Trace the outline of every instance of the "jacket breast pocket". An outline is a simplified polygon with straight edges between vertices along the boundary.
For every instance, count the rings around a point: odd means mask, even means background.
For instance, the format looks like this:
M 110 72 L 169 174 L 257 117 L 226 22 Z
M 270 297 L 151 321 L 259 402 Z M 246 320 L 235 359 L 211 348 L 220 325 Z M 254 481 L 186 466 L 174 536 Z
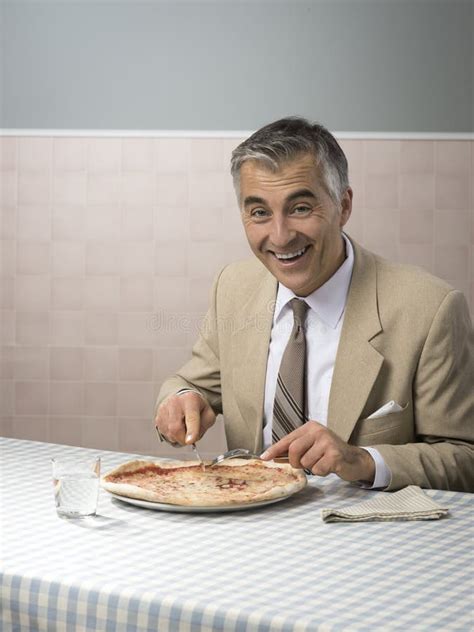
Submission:
M 401 411 L 388 414 L 382 417 L 371 419 L 365 418 L 358 421 L 351 436 L 350 443 L 361 446 L 375 446 L 378 444 L 403 444 L 415 441 L 415 432 L 412 405 L 408 402 Z

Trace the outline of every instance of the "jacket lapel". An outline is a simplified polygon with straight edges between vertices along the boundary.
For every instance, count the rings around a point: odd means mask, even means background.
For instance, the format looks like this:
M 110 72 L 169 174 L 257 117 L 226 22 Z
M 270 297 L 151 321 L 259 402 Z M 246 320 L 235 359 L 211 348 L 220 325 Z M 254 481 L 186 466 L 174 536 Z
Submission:
M 253 440 L 253 450 L 259 452 L 262 445 L 262 432 L 266 369 L 277 287 L 277 280 L 265 270 L 246 300 L 237 313 L 235 319 L 235 328 L 232 338 L 234 364 L 233 369 L 233 379 L 234 397 L 244 421 Z
M 375 262 L 372 255 L 353 242 L 355 259 L 352 279 L 345 311 L 344 320 L 333 374 L 328 411 L 328 426 L 344 440 L 348 441 L 356 423 L 362 412 L 371 390 L 383 363 L 383 357 L 369 342 L 382 331 L 378 312 L 377 295 L 377 284 Z

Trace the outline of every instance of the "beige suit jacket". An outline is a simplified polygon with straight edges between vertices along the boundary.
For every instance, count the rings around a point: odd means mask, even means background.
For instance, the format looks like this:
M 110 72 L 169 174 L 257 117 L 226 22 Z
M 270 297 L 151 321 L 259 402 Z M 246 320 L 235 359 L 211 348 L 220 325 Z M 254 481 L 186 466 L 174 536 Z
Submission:
M 413 484 L 428 488 L 474 491 L 474 371 L 473 332 L 466 301 L 462 293 L 420 269 L 391 263 L 367 251 L 353 242 L 355 261 L 331 386 L 327 425 L 344 440 L 356 445 L 377 447 L 392 473 L 389 491 Z M 199 390 L 217 414 L 223 412 L 228 448 L 243 447 L 259 452 L 262 448 L 263 409 L 267 358 L 278 282 L 256 258 L 226 266 L 214 284 L 211 303 L 190 361 L 173 377 L 162 385 L 157 404 L 170 394 L 188 386 Z M 390 400 L 395 400 L 404 410 L 376 419 L 366 418 Z

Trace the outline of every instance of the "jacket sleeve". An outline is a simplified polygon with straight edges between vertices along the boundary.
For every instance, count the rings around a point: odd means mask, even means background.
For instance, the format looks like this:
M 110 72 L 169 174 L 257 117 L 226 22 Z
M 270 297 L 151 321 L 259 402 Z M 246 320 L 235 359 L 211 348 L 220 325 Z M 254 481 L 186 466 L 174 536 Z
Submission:
M 474 492 L 474 347 L 473 332 L 466 300 L 461 292 L 454 290 L 448 293 L 434 316 L 420 356 L 413 386 L 415 429 L 417 442 L 403 445 L 375 445 L 393 474 L 388 490 L 394 490 L 414 483 L 422 487 Z
M 214 283 L 211 294 L 210 306 L 201 326 L 198 338 L 192 350 L 192 357 L 176 374 L 165 381 L 162 385 L 156 403 L 155 412 L 166 397 L 184 388 L 188 388 L 198 391 L 206 400 L 217 414 L 222 413 L 221 381 L 218 326 L 217 325 L 217 295 L 221 272 Z

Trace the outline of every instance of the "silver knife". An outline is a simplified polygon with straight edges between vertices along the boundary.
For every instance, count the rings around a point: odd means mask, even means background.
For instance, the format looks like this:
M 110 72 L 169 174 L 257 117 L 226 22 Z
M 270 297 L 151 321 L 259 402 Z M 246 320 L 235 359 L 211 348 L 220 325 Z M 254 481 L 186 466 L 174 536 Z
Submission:
M 200 463 L 202 469 L 205 470 L 205 465 L 203 460 L 200 455 L 195 443 L 192 443 L 192 448 L 198 459 Z

